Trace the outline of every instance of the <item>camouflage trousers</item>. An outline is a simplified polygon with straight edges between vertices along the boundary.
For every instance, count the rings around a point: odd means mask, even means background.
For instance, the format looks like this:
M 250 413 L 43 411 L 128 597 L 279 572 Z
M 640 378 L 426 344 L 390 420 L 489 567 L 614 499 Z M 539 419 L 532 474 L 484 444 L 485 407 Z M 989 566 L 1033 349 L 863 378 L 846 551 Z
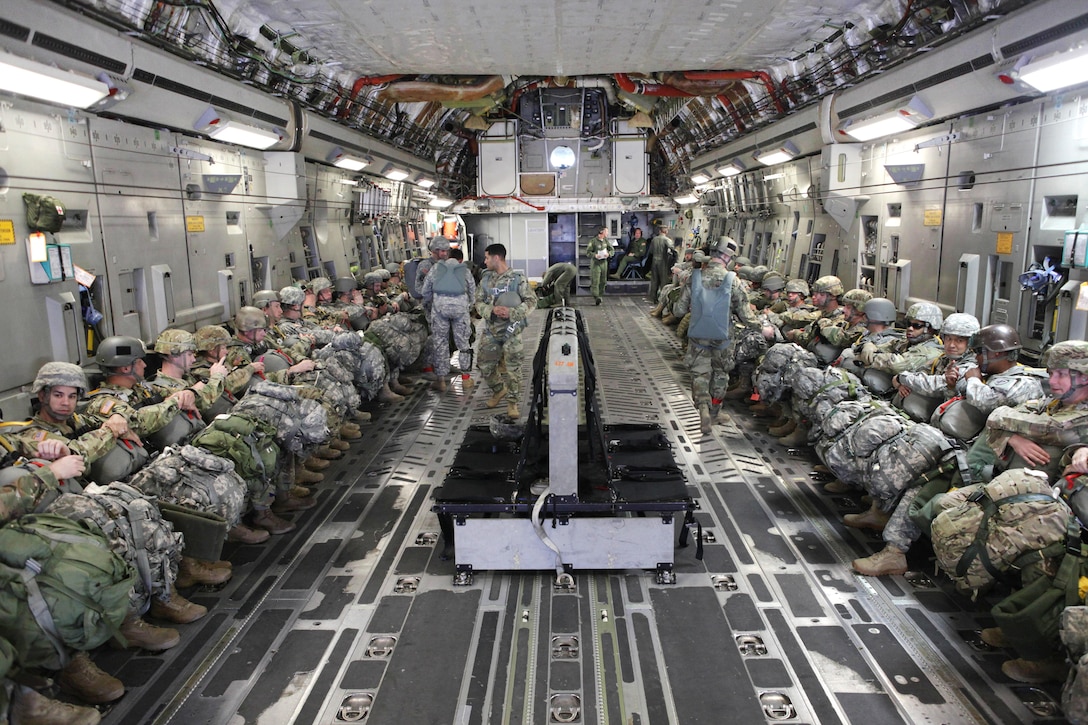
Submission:
M 591 293 L 594 298 L 599 300 L 604 296 L 608 270 L 608 264 L 607 260 L 595 260 L 591 262 L 590 269 L 591 282 L 590 289 Z
M 434 347 L 433 364 L 435 374 L 440 377 L 448 376 L 450 369 L 450 339 L 451 335 L 458 351 L 458 365 L 464 373 L 470 369 L 470 355 L 471 349 L 470 340 L 471 322 L 467 308 L 458 314 L 456 309 L 445 309 L 441 302 L 436 302 L 431 318 L 431 339 Z
M 712 399 L 721 399 L 726 391 L 730 372 L 734 366 L 734 357 L 733 344 L 727 341 L 721 348 L 711 347 L 724 341 L 689 338 L 685 362 L 692 376 L 692 397 L 696 408 L 711 404 Z
M 682 342 L 686 343 L 688 338 L 688 330 L 690 325 L 691 315 L 688 311 L 677 325 L 676 331 L 676 335 Z
M 921 488 L 916 486 L 905 490 L 896 504 L 891 516 L 882 533 L 884 541 L 903 551 L 907 551 L 913 543 L 922 537 L 922 531 L 909 517 L 909 511 L 912 503 Z M 877 500 L 883 511 L 887 511 L 884 502 Z
M 482 376 L 492 391 L 497 391 L 505 387 L 509 400 L 515 401 L 519 399 L 521 387 L 521 368 L 524 355 L 523 341 L 520 332 L 504 338 L 496 336 L 490 329 L 484 329 L 477 359 L 477 364 Z

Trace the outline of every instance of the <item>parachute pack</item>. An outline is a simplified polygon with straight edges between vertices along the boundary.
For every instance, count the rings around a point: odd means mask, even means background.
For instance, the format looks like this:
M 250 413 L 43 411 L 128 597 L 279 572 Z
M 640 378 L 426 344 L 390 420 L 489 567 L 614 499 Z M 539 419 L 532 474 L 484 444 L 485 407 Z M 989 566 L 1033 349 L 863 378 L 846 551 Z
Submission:
M 789 388 L 788 377 L 796 367 L 816 367 L 817 360 L 814 354 L 793 343 L 779 343 L 772 346 L 764 356 L 759 366 L 754 382 L 762 401 L 772 403 L 780 400 Z
M 127 562 L 137 573 L 137 579 L 133 587 L 132 606 L 139 612 L 147 611 L 151 596 L 169 596 L 169 583 L 175 579 L 183 542 L 182 538 L 162 516 L 153 499 L 127 484 L 116 482 L 107 486 L 89 485 L 82 495 L 64 493 L 48 506 L 47 512 L 76 521 L 83 521 L 97 526 L 105 536 L 110 548 Z
M 232 461 L 191 445 L 167 450 L 130 479 L 129 484 L 146 494 L 175 505 L 219 516 L 231 527 L 238 523 L 245 507 L 246 483 L 235 471 L 235 465 Z
M 268 483 L 277 474 L 277 466 L 280 450 L 275 441 L 276 431 L 272 425 L 256 418 L 240 414 L 231 414 L 213 419 L 206 429 L 197 434 L 190 444 L 205 449 L 216 455 L 226 458 L 233 462 L 237 473 L 244 479 Z
M 328 439 L 329 435 L 327 413 L 320 403 L 303 395 L 299 387 L 264 381 L 256 381 L 250 384 L 246 394 L 234 407 L 235 413 L 242 414 L 258 419 L 273 427 L 276 441 L 285 449 L 295 453 L 314 447 Z M 309 387 L 310 394 L 318 394 L 316 388 Z
M 28 514 L 0 527 L 0 635 L 16 646 L 20 666 L 59 669 L 67 662 L 67 648 L 89 650 L 101 645 L 116 633 L 129 608 L 129 593 L 132 588 L 135 574 L 124 560 L 112 552 L 101 533 L 82 523 L 49 514 Z

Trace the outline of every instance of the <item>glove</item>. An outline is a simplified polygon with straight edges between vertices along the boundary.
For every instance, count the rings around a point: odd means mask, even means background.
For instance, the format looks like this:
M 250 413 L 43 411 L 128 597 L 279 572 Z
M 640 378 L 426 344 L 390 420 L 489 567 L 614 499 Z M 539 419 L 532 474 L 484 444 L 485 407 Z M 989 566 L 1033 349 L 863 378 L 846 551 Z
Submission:
M 871 366 L 875 355 L 877 351 L 877 347 L 873 342 L 864 343 L 855 358 L 866 366 Z

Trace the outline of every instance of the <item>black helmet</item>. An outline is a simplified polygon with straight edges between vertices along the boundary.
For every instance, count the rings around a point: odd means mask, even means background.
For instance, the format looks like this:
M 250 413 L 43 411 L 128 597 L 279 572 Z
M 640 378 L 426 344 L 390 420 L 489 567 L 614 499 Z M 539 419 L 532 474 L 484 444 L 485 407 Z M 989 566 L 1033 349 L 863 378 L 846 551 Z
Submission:
M 133 364 L 137 360 L 146 356 L 146 350 L 142 341 L 136 338 L 125 336 L 112 336 L 104 339 L 99 345 L 95 359 L 99 365 L 109 368 L 118 368 Z
M 993 324 L 982 328 L 970 337 L 970 348 L 977 350 L 984 350 L 988 352 L 1002 352 L 1020 350 L 1022 346 L 1018 332 L 1012 326 L 1005 324 Z

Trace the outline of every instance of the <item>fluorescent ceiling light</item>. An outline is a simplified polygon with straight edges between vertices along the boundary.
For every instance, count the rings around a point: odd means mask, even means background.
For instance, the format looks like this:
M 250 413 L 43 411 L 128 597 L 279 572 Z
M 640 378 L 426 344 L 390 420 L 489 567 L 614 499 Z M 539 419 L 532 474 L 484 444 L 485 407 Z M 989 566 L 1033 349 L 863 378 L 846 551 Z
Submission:
M 700 171 L 695 173 L 690 176 L 692 182 L 697 185 L 703 185 L 708 183 L 712 178 L 704 171 Z
M 1020 80 L 1043 92 L 1047 92 L 1081 84 L 1088 83 L 1088 46 L 1061 53 L 1057 53 L 1028 63 L 1018 70 Z
M 736 158 L 728 163 L 716 169 L 718 173 L 725 177 L 733 176 L 746 170 L 746 166 L 740 159 Z
M 264 150 L 282 141 L 283 133 L 278 129 L 270 130 L 233 120 L 229 116 L 210 106 L 197 120 L 193 129 L 207 134 L 212 138 L 218 141 Z
M 763 177 L 763 181 L 770 181 L 780 179 L 786 175 L 783 173 L 774 173 L 772 174 L 768 174 Z
M 436 196 L 428 202 L 428 206 L 441 209 L 453 205 L 453 199 Z
M 770 166 L 786 162 L 792 159 L 799 153 L 799 149 L 790 141 L 786 141 L 781 147 L 767 149 L 755 153 L 754 156 L 762 165 Z
M 691 193 L 678 195 L 673 197 L 674 202 L 681 205 L 688 205 L 697 203 L 699 199 L 695 194 Z
M 360 171 L 370 164 L 372 160 L 368 157 L 358 157 L 349 155 L 339 146 L 335 146 L 328 154 L 326 161 L 339 168 L 354 171 Z
M 416 177 L 415 182 L 416 185 L 424 189 L 428 189 L 434 186 L 436 183 L 435 179 L 422 174 L 421 174 Z
M 857 121 L 849 121 L 840 128 L 840 132 L 850 136 L 856 140 L 864 142 L 910 130 L 933 117 L 933 112 L 919 96 L 913 96 L 907 104 L 877 115 Z
M 340 184 L 352 186 L 356 186 L 359 182 L 353 179 L 347 179 L 341 178 L 339 181 Z
M 0 59 L 0 90 L 38 99 L 64 106 L 79 108 L 87 108 L 109 95 L 110 89 L 107 84 L 87 76 L 40 63 L 11 54 L 1 54 Z
M 382 175 L 387 178 L 394 181 L 403 181 L 411 174 L 407 171 L 396 167 L 390 163 L 385 166 L 382 171 Z

